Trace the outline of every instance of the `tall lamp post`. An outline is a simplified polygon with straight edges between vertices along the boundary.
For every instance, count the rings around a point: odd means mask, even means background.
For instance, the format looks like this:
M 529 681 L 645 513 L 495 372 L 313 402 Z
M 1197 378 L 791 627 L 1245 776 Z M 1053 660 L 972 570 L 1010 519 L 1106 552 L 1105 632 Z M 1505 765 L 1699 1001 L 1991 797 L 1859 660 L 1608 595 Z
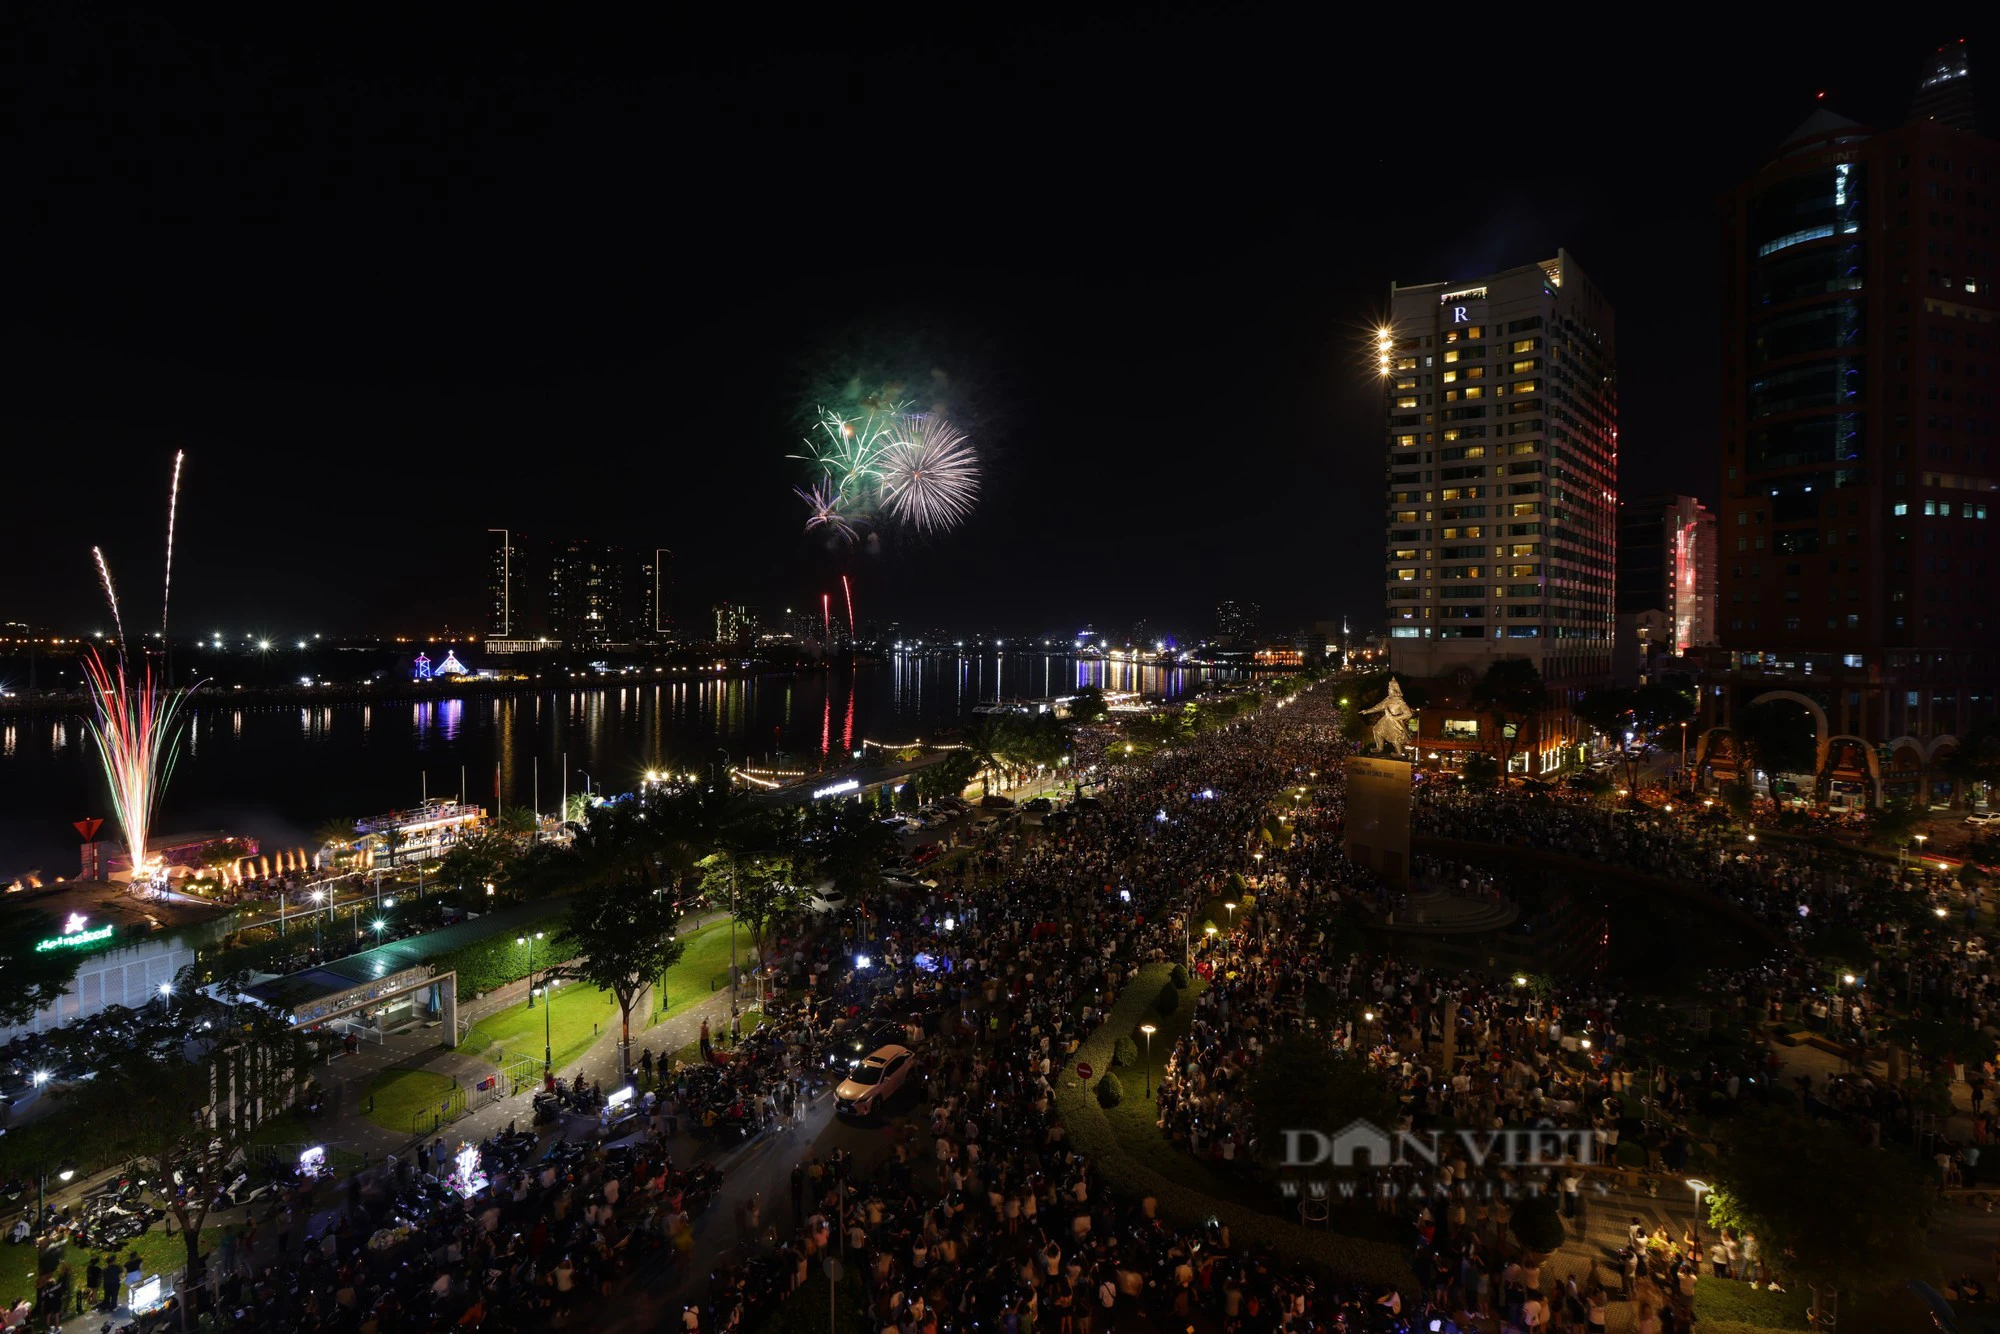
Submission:
M 1230 929 L 1233 934 L 1233 915 L 1238 906 L 1236 902 L 1225 902 L 1223 906 L 1228 910 L 1229 915 L 1228 920 Z
M 33 1232 L 37 1254 L 36 1270 L 38 1282 L 41 1276 L 41 1256 L 46 1229 L 47 1206 L 46 1201 L 46 1186 L 49 1174 L 45 1165 L 38 1173 L 38 1206 Z M 75 1167 L 66 1161 L 57 1170 L 56 1175 L 60 1183 L 67 1184 L 75 1177 Z M 37 1071 L 35 1076 L 37 1084 L 45 1082 L 47 1077 L 46 1072 Z
M 315 952 L 321 950 L 322 936 L 322 926 L 321 915 L 318 910 L 318 906 L 326 904 L 327 896 L 324 890 L 315 889 L 309 894 L 316 906 L 314 914 L 315 938 Z
M 1151 1040 L 1156 1031 L 1156 1026 L 1150 1023 L 1140 1025 L 1140 1030 L 1146 1038 L 1146 1058 L 1147 1062 L 1145 1083 L 1146 1097 L 1150 1100 L 1152 1096 L 1150 1077 L 1150 1062 Z
M 534 967 L 534 942 L 543 938 L 544 932 L 536 932 L 532 937 L 525 935 L 517 937 L 517 945 L 525 946 L 528 953 L 528 979 L 529 985 L 528 1008 L 534 1008 L 535 1002 Z M 545 1028 L 545 1079 L 552 1071 L 552 1043 L 549 998 L 545 994 L 543 1001 Z
M 1695 1207 L 1693 1225 L 1693 1233 L 1697 1252 L 1696 1259 L 1697 1266 L 1701 1263 L 1701 1202 L 1703 1194 L 1711 1191 L 1712 1187 L 1704 1181 L 1696 1178 L 1686 1178 L 1686 1184 L 1693 1191 Z

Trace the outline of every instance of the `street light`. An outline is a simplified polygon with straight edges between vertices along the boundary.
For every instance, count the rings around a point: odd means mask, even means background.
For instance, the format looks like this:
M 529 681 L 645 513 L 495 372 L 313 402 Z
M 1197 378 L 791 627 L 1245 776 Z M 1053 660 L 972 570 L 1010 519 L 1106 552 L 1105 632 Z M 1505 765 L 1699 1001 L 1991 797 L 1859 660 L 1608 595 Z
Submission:
M 528 953 L 528 977 L 529 985 L 528 1008 L 534 1008 L 534 941 L 542 939 L 545 933 L 537 931 L 532 937 L 525 935 L 517 937 L 517 945 L 526 946 Z M 544 1074 L 546 1080 L 552 1072 L 552 1048 L 551 1025 L 549 1010 L 549 997 L 545 994 L 543 1004 L 545 1027 L 545 1055 Z
M 1233 933 L 1233 915 L 1238 906 L 1236 902 L 1225 902 L 1224 906 L 1229 911 L 1229 927 Z
M 1140 1025 L 1140 1031 L 1144 1034 L 1147 1044 L 1147 1059 L 1145 1083 L 1146 1096 L 1150 1101 L 1152 1094 L 1150 1080 L 1150 1046 L 1152 1037 L 1156 1031 L 1156 1026 L 1150 1023 Z
M 1704 1181 L 1694 1178 L 1687 1178 L 1686 1183 L 1693 1192 L 1695 1207 L 1693 1228 L 1697 1257 L 1699 1256 L 1701 1247 L 1701 1199 L 1703 1194 L 1711 1191 L 1712 1187 Z

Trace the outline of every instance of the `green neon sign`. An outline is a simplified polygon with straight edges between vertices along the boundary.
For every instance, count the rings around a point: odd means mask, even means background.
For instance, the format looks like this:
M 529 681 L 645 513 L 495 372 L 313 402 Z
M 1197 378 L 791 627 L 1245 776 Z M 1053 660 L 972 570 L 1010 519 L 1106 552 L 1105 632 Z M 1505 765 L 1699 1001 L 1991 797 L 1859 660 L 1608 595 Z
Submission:
M 38 953 L 61 949 L 81 948 L 109 940 L 115 932 L 115 924 L 107 924 L 100 927 L 85 929 L 85 919 L 81 915 L 73 914 L 66 924 L 63 934 L 40 941 L 35 948 Z

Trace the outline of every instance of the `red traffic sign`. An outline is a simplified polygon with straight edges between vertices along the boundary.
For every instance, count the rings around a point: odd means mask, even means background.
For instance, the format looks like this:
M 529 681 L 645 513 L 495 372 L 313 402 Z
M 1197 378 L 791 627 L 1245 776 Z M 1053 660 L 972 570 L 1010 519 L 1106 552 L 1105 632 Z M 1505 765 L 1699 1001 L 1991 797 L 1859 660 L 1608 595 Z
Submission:
M 85 842 L 90 842 L 104 821 L 99 818 L 91 818 L 73 822 L 73 826 Z
M 1079 1077 L 1086 1080 L 1091 1079 L 1093 1072 L 1093 1068 L 1088 1062 L 1079 1062 L 1076 1067 Z

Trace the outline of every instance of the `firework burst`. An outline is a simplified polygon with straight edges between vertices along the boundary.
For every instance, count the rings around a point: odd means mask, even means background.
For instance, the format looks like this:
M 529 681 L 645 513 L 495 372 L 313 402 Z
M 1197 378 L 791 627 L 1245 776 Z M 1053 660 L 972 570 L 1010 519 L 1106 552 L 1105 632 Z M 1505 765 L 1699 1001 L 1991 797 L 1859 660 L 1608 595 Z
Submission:
M 805 453 L 790 456 L 808 462 L 813 474 L 811 488 L 794 488 L 809 509 L 806 530 L 824 529 L 851 544 L 873 527 L 900 526 L 925 537 L 955 528 L 971 511 L 978 496 L 980 469 L 977 456 L 965 435 L 940 414 L 914 412 L 908 403 L 891 401 L 847 417 L 821 407 L 815 432 L 805 442 Z
M 810 488 L 795 488 L 795 493 L 807 506 L 810 512 L 805 526 L 807 531 L 822 529 L 848 542 L 856 541 L 860 537 L 865 521 L 846 512 L 847 500 L 830 479 L 820 479 Z
M 879 465 L 884 506 L 892 518 L 926 536 L 954 528 L 969 515 L 978 496 L 980 473 L 977 457 L 965 435 L 936 413 L 909 417 L 893 442 L 881 452 Z
M 149 667 L 141 667 L 137 681 L 128 680 L 126 659 L 122 653 L 115 666 L 107 666 L 93 648 L 84 659 L 83 668 L 94 711 L 87 722 L 107 775 L 114 812 L 126 841 L 135 885 L 148 873 L 147 839 L 153 814 L 177 757 L 180 713 L 186 695 L 160 689 Z

